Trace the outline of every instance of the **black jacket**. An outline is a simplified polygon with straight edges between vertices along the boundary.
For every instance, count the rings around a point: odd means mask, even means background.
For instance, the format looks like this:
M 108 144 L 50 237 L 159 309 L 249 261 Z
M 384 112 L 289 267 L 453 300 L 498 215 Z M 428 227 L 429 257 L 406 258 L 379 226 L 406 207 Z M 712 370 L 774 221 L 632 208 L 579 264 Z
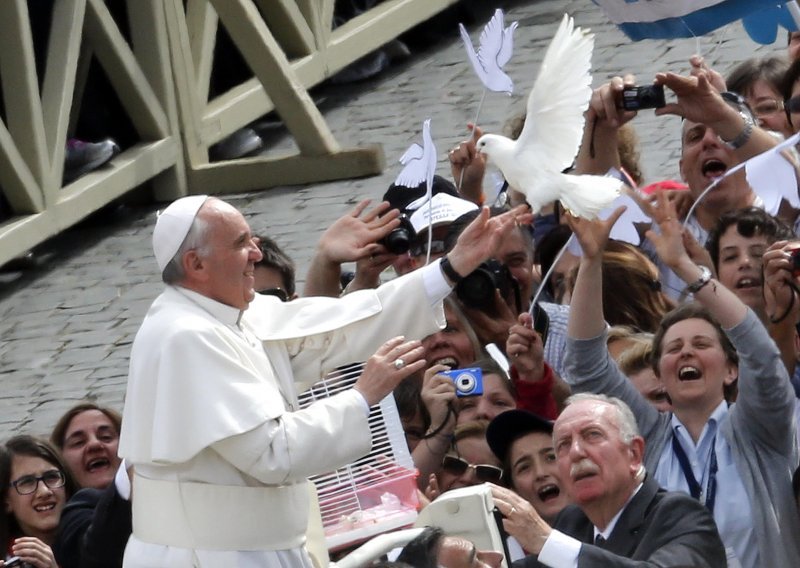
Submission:
M 578 559 L 578 568 L 600 567 L 623 568 L 646 567 L 717 568 L 727 566 L 725 550 L 710 512 L 697 501 L 684 493 L 661 490 L 656 481 L 648 476 L 639 491 L 629 503 L 619 518 L 608 540 L 600 547 L 594 545 L 594 527 L 580 508 L 571 504 L 559 514 L 553 528 L 583 542 Z M 514 568 L 537 568 L 543 566 L 533 554 L 514 563 Z
M 132 514 L 131 503 L 120 497 L 113 482 L 104 490 L 86 488 L 79 491 L 69 500 L 62 513 L 59 525 L 59 533 L 53 548 L 56 561 L 61 568 L 114 568 L 121 567 L 126 544 L 132 532 Z

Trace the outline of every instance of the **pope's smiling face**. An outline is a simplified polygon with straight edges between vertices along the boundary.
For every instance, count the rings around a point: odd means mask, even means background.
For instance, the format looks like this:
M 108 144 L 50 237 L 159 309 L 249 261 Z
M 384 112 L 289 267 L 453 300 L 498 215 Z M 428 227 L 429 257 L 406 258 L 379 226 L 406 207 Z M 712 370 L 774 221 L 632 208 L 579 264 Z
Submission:
M 209 224 L 204 246 L 196 252 L 196 271 L 194 275 L 199 281 L 199 292 L 217 301 L 242 310 L 246 309 L 255 296 L 255 279 L 254 275 L 255 263 L 262 259 L 262 254 L 243 215 L 232 206 L 220 200 L 210 199 L 203 205 L 198 215 Z

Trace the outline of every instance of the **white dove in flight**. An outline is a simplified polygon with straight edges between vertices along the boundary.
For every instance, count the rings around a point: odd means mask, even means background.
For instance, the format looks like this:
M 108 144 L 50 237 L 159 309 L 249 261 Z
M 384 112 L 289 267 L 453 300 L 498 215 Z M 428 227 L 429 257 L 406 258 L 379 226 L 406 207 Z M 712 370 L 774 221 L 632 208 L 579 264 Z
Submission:
M 505 92 L 511 96 L 513 89 L 513 81 L 502 69 L 512 56 L 513 46 L 513 34 L 518 25 L 516 21 L 504 28 L 504 19 L 502 9 L 497 9 L 491 19 L 484 28 L 479 40 L 479 48 L 476 54 L 469 35 L 464 26 L 459 24 L 460 33 L 466 48 L 468 56 L 476 73 L 486 88 L 495 92 Z
M 395 181 L 395 185 L 413 188 L 418 187 L 422 182 L 426 182 L 426 194 L 418 200 L 422 203 L 429 200 L 437 161 L 437 152 L 430 131 L 431 118 L 424 120 L 422 132 L 423 146 L 414 143 L 410 146 L 399 160 L 404 166 Z M 406 206 L 412 209 L 416 201 Z
M 585 120 L 583 115 L 592 94 L 590 70 L 594 36 L 574 27 L 573 19 L 566 14 L 546 53 L 542 65 L 527 102 L 527 112 L 523 129 L 518 139 L 514 141 L 500 135 L 486 134 L 477 141 L 477 149 L 485 154 L 497 165 L 512 188 L 524 194 L 534 213 L 547 204 L 557 200 L 574 215 L 593 220 L 601 210 L 609 206 L 619 193 L 623 182 L 610 177 L 590 175 L 568 175 L 560 172 L 571 166 L 580 146 Z

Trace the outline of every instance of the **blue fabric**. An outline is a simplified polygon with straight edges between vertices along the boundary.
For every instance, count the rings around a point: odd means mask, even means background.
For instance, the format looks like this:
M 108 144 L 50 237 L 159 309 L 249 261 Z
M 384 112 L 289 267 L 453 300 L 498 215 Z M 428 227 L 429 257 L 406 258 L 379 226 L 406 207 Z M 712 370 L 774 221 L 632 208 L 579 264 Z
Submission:
M 618 24 L 620 28 L 631 40 L 689 38 L 703 35 L 737 20 L 742 19 L 746 31 L 753 40 L 762 44 L 770 44 L 776 42 L 778 25 L 788 30 L 798 29 L 783 1 L 751 0 L 727 0 L 713 6 L 698 10 L 682 17 L 667 18 L 650 22 L 634 22 Z M 632 4 L 640 0 L 632 0 Z M 598 0 L 592 0 L 598 5 Z

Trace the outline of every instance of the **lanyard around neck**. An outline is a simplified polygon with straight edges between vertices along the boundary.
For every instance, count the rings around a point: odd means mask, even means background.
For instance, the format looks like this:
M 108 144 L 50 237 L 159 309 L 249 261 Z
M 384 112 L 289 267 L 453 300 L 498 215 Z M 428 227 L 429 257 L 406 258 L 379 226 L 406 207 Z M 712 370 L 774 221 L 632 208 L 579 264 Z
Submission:
M 687 456 L 679 441 L 675 432 L 673 432 L 672 441 L 672 448 L 689 487 L 690 493 L 693 498 L 700 500 L 702 490 L 699 483 L 694 476 Z M 716 434 L 711 441 L 711 450 L 705 506 L 713 513 L 715 501 L 716 487 L 717 462 L 715 448 Z

